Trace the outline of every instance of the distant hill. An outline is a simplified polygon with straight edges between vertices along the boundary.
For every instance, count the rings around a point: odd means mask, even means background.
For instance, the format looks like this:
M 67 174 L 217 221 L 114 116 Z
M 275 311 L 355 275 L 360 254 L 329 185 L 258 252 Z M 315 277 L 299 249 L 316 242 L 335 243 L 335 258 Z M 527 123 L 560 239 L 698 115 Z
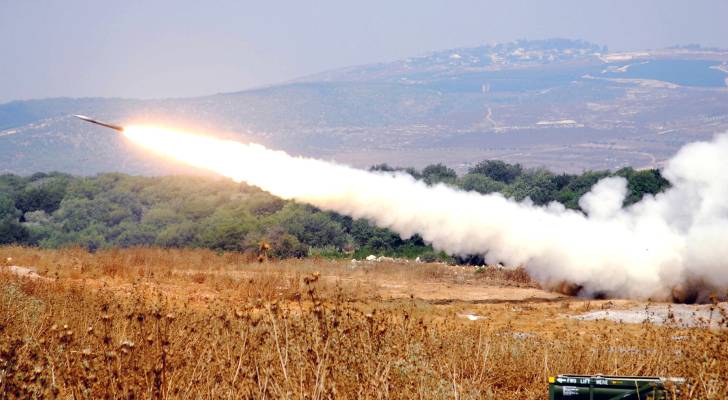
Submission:
M 684 143 L 705 138 L 728 129 L 728 51 L 691 46 L 630 53 L 610 53 L 604 47 L 581 41 L 555 39 L 539 41 L 525 41 L 446 50 L 386 63 L 358 66 L 326 72 L 269 87 L 195 98 L 148 100 L 84 98 L 66 98 L 13 102 L 0 105 L 0 172 L 27 173 L 53 170 L 81 174 L 115 171 L 137 174 L 163 174 L 184 171 L 139 151 L 119 136 L 70 117 L 77 112 L 119 122 L 156 122 L 258 142 L 296 154 L 332 159 L 357 166 L 385 163 L 418 167 L 441 161 L 462 171 L 474 162 L 491 158 L 573 172 L 589 169 L 614 169 L 629 165 L 637 168 L 658 166 Z

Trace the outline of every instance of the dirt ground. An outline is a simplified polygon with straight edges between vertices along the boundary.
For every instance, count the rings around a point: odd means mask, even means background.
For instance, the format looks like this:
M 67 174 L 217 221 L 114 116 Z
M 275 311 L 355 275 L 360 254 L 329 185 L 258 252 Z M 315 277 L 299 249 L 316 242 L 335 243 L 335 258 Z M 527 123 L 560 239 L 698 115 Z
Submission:
M 488 314 L 495 312 L 502 314 L 514 313 L 514 317 L 524 330 L 535 330 L 545 332 L 558 327 L 565 320 L 581 321 L 586 324 L 607 321 L 619 324 L 671 324 L 676 327 L 691 328 L 696 327 L 718 329 L 727 327 L 722 315 L 728 314 L 728 302 L 711 305 L 699 305 L 655 303 L 624 299 L 595 300 L 575 297 L 541 289 L 533 282 L 509 280 L 507 272 L 491 266 L 481 277 L 474 267 L 452 266 L 438 263 L 432 264 L 361 262 L 354 264 L 342 261 L 321 261 L 317 264 L 322 282 L 331 287 L 346 287 L 368 298 L 385 302 L 412 301 L 435 307 L 432 313 L 475 321 L 486 320 Z M 208 281 L 208 277 L 255 281 L 272 274 L 298 279 L 301 273 L 294 268 L 298 265 L 294 262 L 247 267 L 203 270 L 182 268 L 169 270 L 170 279 L 129 281 L 118 277 L 98 276 L 52 276 L 51 269 L 32 266 L 5 265 L 1 270 L 30 279 L 72 282 L 99 288 L 111 288 L 119 292 L 131 293 L 134 288 L 143 287 L 194 302 L 207 303 L 221 295 L 220 288 Z M 411 270 L 420 270 L 414 276 Z M 305 271 L 312 270 L 308 265 Z
M 34 248 L 0 247 L 0 344 L 0 350 L 14 361 L 12 385 L 18 393 L 58 393 L 65 397 L 86 389 L 90 398 L 103 397 L 110 387 L 145 397 L 157 390 L 168 398 L 233 397 L 270 397 L 314 398 L 324 390 L 341 398 L 465 398 L 542 399 L 548 391 L 548 378 L 558 374 L 602 374 L 683 377 L 688 380 L 686 399 L 725 398 L 728 389 L 724 381 L 728 364 L 726 304 L 681 305 L 621 299 L 598 300 L 568 296 L 544 290 L 522 270 L 468 267 L 389 260 L 385 262 L 352 262 L 348 260 L 309 259 L 256 263 L 236 253 L 148 248 L 107 250 L 91 253 L 81 249 L 46 250 Z M 157 385 L 152 377 L 167 360 L 175 366 L 170 379 L 182 385 Z M 37 377 L 29 384 L 26 378 L 31 371 Z M 120 357 L 118 363 L 108 364 L 109 357 Z

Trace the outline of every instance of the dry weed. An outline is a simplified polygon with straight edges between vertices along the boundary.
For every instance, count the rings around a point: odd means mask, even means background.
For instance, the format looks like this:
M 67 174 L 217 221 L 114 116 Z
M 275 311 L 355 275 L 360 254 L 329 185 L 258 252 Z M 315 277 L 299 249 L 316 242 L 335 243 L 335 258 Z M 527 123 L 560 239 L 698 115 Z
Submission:
M 336 270 L 343 275 L 359 273 L 323 261 L 260 265 L 257 275 L 221 273 L 249 265 L 233 256 L 202 252 L 195 255 L 151 248 L 89 255 L 74 249 L 55 252 L 9 248 L 18 264 L 37 265 L 48 276 L 59 275 L 57 280 L 33 280 L 0 272 L 0 393 L 7 398 L 286 398 L 309 399 L 336 398 L 381 398 L 544 399 L 548 376 L 561 373 L 685 376 L 688 380 L 680 399 L 724 399 L 728 394 L 728 331 L 646 325 L 629 327 L 615 323 L 575 321 L 556 318 L 566 308 L 558 304 L 540 306 L 503 304 L 483 306 L 481 320 L 471 321 L 453 316 L 453 309 L 410 300 L 378 301 L 340 283 L 324 281 L 324 274 Z M 81 268 L 77 278 L 63 268 Z M 203 286 L 205 293 L 190 291 L 195 286 Z M 204 281 L 197 284 L 195 280 L 206 270 Z

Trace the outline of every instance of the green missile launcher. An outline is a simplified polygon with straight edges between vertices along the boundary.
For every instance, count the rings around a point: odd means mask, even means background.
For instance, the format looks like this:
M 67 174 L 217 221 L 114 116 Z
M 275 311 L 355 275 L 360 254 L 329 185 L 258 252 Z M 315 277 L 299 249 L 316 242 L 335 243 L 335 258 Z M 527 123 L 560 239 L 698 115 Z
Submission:
M 578 375 L 560 375 L 549 378 L 549 400 L 639 400 L 667 400 L 671 397 L 667 387 L 671 385 L 679 385 L 685 382 L 683 378 L 639 377 L 625 376 L 608 376 L 596 375 L 592 376 Z

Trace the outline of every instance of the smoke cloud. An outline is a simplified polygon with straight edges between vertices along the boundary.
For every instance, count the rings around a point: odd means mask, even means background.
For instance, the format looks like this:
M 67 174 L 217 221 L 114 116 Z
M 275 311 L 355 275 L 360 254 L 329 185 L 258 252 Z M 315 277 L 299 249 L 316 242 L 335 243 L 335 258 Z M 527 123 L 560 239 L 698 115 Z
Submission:
M 389 228 L 406 238 L 417 233 L 437 249 L 456 255 L 483 254 L 488 261 L 524 266 L 531 276 L 546 286 L 557 287 L 565 281 L 578 286 L 583 294 L 646 299 L 688 298 L 696 288 L 725 294 L 728 284 L 728 134 L 717 136 L 710 142 L 699 142 L 686 145 L 667 164 L 662 175 L 672 183 L 671 188 L 655 196 L 647 195 L 639 203 L 622 208 L 628 185 L 624 179 L 612 177 L 601 180 L 579 202 L 585 213 L 567 209 L 555 202 L 543 207 L 535 206 L 529 201 L 517 202 L 498 194 L 485 195 L 457 190 L 444 185 L 428 186 L 405 174 L 373 173 L 315 159 L 295 157 L 254 144 L 245 144 L 149 127 L 127 127 L 123 133 L 136 143 L 160 154 L 261 188 L 277 196 L 302 202 L 357 218 L 366 218 L 381 227 Z

